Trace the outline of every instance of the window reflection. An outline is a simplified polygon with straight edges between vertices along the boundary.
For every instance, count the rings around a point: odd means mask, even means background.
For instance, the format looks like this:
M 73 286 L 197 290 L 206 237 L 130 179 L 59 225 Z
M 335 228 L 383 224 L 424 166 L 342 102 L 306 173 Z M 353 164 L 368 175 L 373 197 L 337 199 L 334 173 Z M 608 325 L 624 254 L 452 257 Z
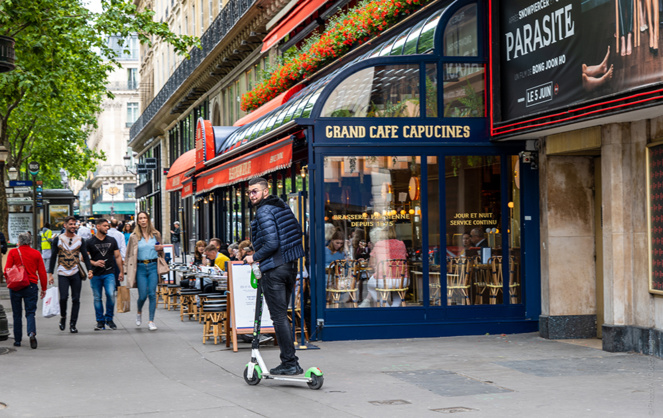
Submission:
M 422 305 L 421 281 L 412 280 L 411 271 L 421 271 L 422 261 L 421 201 L 420 196 L 421 158 L 412 156 L 380 157 L 353 157 L 328 157 L 324 158 L 325 240 L 325 255 L 327 308 L 344 308 L 388 306 L 395 307 Z
M 484 100 L 485 90 L 485 70 L 483 64 L 461 63 L 453 63 L 451 64 L 444 64 L 443 68 L 444 90 L 444 117 L 485 117 L 485 104 Z
M 447 301 L 448 305 L 495 304 L 503 302 L 503 269 L 502 232 L 500 228 L 502 220 L 501 204 L 502 198 L 500 174 L 501 168 L 499 156 L 450 156 L 445 158 L 446 218 L 446 256 L 445 267 L 447 278 Z
M 347 77 L 330 95 L 321 112 L 321 117 L 420 117 L 419 82 L 419 64 L 414 64 L 377 66 L 361 70 Z
M 444 46 L 444 54 L 447 56 L 478 56 L 477 10 L 476 4 L 471 4 L 460 9 L 452 16 L 445 28 L 443 44 Z

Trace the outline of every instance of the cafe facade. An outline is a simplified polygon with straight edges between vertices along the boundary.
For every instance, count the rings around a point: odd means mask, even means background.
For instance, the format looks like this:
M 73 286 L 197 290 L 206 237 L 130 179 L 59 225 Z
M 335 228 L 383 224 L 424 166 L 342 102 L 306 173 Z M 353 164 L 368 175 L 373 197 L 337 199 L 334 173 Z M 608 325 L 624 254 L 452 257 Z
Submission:
M 299 289 L 305 305 L 313 339 L 335 340 L 342 339 L 393 338 L 528 332 L 538 330 L 541 307 L 539 176 L 534 140 L 495 141 L 491 138 L 489 8 L 485 2 L 465 1 L 433 2 L 264 106 L 232 126 L 215 126 L 205 117 L 196 120 L 196 148 L 180 156 L 171 166 L 164 189 L 181 210 L 178 214 L 201 240 L 216 236 L 229 243 L 249 238 L 252 213 L 247 194 L 250 178 L 266 177 L 272 193 L 287 201 L 302 224 L 306 256 L 299 265 L 304 287 Z M 331 249 L 334 241 L 342 241 L 339 251 Z

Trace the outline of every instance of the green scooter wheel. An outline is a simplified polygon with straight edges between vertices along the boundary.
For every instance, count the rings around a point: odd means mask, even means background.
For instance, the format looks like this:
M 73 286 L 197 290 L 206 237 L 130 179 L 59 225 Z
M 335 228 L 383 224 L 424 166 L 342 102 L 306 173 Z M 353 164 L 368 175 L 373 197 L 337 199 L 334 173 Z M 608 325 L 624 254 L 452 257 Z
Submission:
M 246 366 L 246 367 L 243 374 L 245 382 L 249 385 L 255 385 L 259 384 L 261 380 L 259 376 L 258 375 L 257 370 L 254 369 L 254 370 L 253 374 L 251 378 L 248 377 L 248 366 Z
M 311 381 L 307 383 L 310 389 L 315 390 L 316 390 L 320 389 L 323 385 L 324 381 L 324 377 L 313 374 L 311 376 Z

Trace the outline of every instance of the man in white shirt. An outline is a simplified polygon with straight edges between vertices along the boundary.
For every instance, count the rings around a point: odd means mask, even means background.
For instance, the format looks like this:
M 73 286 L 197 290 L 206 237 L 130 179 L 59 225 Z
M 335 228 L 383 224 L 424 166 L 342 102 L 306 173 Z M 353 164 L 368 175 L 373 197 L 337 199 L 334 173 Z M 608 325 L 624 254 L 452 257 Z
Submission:
M 84 239 L 89 239 L 92 237 L 92 233 L 90 228 L 88 228 L 86 223 L 84 222 L 83 222 L 78 229 L 77 234 L 79 236 Z
M 126 244 L 124 236 L 117 228 L 119 223 L 117 219 L 112 218 L 110 222 L 111 227 L 107 230 L 107 235 L 115 239 L 117 242 L 123 263 L 124 263 L 125 259 L 126 251 Z M 116 289 L 119 285 L 119 269 L 116 265 L 115 271 Z

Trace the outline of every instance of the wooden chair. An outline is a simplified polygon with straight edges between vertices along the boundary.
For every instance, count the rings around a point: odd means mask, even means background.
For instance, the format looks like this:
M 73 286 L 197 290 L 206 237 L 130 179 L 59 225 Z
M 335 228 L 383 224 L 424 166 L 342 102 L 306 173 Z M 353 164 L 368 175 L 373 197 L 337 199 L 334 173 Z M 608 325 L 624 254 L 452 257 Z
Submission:
M 214 344 L 223 341 L 224 334 L 227 342 L 229 339 L 229 328 L 227 322 L 227 296 L 218 294 L 217 295 L 207 296 L 201 304 L 200 310 L 200 314 L 203 318 L 203 343 L 205 344 L 210 338 L 214 338 Z
M 497 296 L 503 292 L 503 277 L 502 260 L 502 256 L 494 256 L 489 260 L 490 270 L 490 281 L 487 285 L 489 292 L 489 302 L 491 305 L 497 303 Z
M 471 304 L 469 292 L 471 285 L 470 277 L 471 277 L 469 260 L 465 257 L 460 257 L 456 258 L 452 258 L 448 263 L 447 282 L 447 304 L 451 305 L 455 298 L 460 298 L 460 305 L 467 305 Z
M 180 313 L 181 321 L 183 321 L 184 316 L 187 315 L 189 320 L 197 318 L 197 307 L 196 296 L 202 292 L 196 289 L 184 289 L 180 291 Z
M 515 304 L 519 303 L 520 276 L 519 271 L 519 264 L 514 256 L 509 257 L 509 287 L 510 303 Z
M 333 303 L 335 307 L 339 307 L 341 295 L 347 294 L 353 307 L 357 307 L 358 282 L 357 277 L 357 263 L 353 260 L 334 260 L 327 269 L 327 285 L 326 290 L 329 303 Z
M 167 284 L 165 283 L 158 283 L 157 286 L 157 306 L 158 308 L 161 303 L 163 306 L 163 308 L 167 308 L 168 298 L 167 300 L 168 291 Z
M 474 304 L 483 304 L 483 297 L 487 290 L 491 279 L 490 264 L 481 264 L 481 258 L 478 256 L 468 258 L 469 267 L 473 270 L 472 280 L 474 287 Z
M 409 286 L 408 279 L 408 269 L 407 260 L 401 259 L 390 259 L 379 262 L 375 273 L 376 285 L 376 289 L 378 296 L 380 306 L 384 306 L 384 304 L 389 298 L 390 294 L 397 293 L 401 300 L 401 306 L 405 306 L 405 297 Z
M 166 297 L 167 301 L 166 304 L 167 310 L 176 309 L 180 307 L 179 300 L 179 294 L 181 287 L 180 285 L 176 285 L 166 285 L 167 292 Z
M 287 312 L 289 320 L 291 321 L 295 330 L 295 338 L 298 333 L 301 334 L 303 328 L 305 339 L 307 342 L 309 338 L 305 322 L 302 318 L 301 309 L 301 300 L 299 280 L 298 278 L 294 290 L 295 300 L 294 307 L 290 304 Z M 304 292 L 305 294 L 308 287 L 308 278 L 304 278 L 303 282 L 304 286 Z

